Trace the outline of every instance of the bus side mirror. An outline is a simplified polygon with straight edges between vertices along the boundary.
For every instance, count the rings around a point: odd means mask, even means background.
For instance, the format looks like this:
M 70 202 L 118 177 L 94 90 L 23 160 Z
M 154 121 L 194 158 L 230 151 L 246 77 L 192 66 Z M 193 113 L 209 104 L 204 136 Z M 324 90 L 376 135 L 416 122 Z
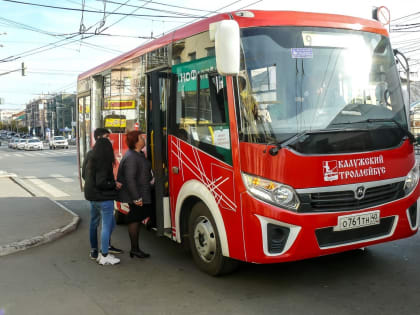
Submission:
M 239 73 L 240 63 L 240 37 L 239 26 L 237 22 L 232 20 L 225 20 L 210 24 L 209 32 L 210 36 L 210 40 L 215 41 L 215 50 L 217 71 L 222 75 L 236 75 Z

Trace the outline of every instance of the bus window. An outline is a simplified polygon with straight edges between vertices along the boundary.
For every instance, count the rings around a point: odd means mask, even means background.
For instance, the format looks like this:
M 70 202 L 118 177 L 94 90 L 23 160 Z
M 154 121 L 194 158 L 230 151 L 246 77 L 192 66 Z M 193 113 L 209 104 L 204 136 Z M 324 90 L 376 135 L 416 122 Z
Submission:
M 185 71 L 192 72 L 191 68 L 199 69 L 203 68 L 203 64 L 211 62 L 213 58 L 203 58 L 203 59 L 174 67 L 174 73 L 178 73 L 178 80 L 176 110 L 176 136 L 221 160 L 232 165 L 229 123 L 228 118 L 226 88 L 226 83 L 225 78 L 210 72 L 198 74 L 194 81 L 191 80 L 185 81 Z M 200 87 L 197 94 L 197 85 Z M 209 68 L 207 64 L 204 67 Z
M 102 110 L 102 126 L 109 129 L 114 133 L 124 133 L 128 130 L 134 129 L 135 124 L 140 120 L 144 121 L 144 117 L 139 117 L 141 113 L 136 109 L 141 102 L 140 83 L 141 74 L 144 69 L 141 65 L 140 58 L 136 58 L 123 64 L 113 67 L 109 73 L 103 77 L 103 92 L 104 94 Z

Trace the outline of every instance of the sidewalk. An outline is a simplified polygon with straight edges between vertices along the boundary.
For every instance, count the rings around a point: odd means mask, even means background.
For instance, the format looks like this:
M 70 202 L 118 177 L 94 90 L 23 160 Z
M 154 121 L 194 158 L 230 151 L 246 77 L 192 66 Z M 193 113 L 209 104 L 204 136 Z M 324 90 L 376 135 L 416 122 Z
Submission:
M 76 229 L 80 218 L 74 213 L 62 205 L 51 199 L 44 197 L 38 197 L 23 184 L 16 175 L 0 171 L 0 256 L 7 255 L 19 251 L 50 242 Z

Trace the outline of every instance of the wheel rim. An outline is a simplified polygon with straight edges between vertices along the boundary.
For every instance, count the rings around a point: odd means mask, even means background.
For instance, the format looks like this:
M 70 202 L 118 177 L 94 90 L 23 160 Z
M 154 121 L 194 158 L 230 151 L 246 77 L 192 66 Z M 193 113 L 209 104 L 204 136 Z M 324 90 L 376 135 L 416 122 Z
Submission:
M 217 246 L 215 233 L 212 225 L 209 219 L 201 215 L 197 220 L 194 230 L 194 238 L 195 248 L 203 261 L 210 262 L 215 258 Z

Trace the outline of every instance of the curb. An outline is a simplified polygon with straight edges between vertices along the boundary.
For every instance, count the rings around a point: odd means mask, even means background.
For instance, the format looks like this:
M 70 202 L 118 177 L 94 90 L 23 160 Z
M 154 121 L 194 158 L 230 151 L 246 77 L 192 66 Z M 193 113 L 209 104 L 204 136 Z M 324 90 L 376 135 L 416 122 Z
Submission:
M 75 230 L 80 222 L 80 217 L 72 211 L 63 205 L 52 199 L 45 197 L 67 212 L 73 217 L 70 223 L 62 227 L 53 230 L 44 234 L 37 236 L 32 237 L 32 238 L 0 246 L 0 257 L 4 256 L 21 251 L 44 244 L 51 242 Z M 33 196 L 38 196 L 22 183 L 24 182 L 20 180 L 16 181 L 17 178 L 15 174 L 8 174 L 11 176 L 1 175 L 0 173 L 0 177 L 8 177 L 17 184 L 23 188 L 27 191 Z
M 13 173 L 9 173 L 5 171 L 0 170 L 0 178 L 4 178 L 9 177 L 9 178 L 16 177 L 17 175 Z

